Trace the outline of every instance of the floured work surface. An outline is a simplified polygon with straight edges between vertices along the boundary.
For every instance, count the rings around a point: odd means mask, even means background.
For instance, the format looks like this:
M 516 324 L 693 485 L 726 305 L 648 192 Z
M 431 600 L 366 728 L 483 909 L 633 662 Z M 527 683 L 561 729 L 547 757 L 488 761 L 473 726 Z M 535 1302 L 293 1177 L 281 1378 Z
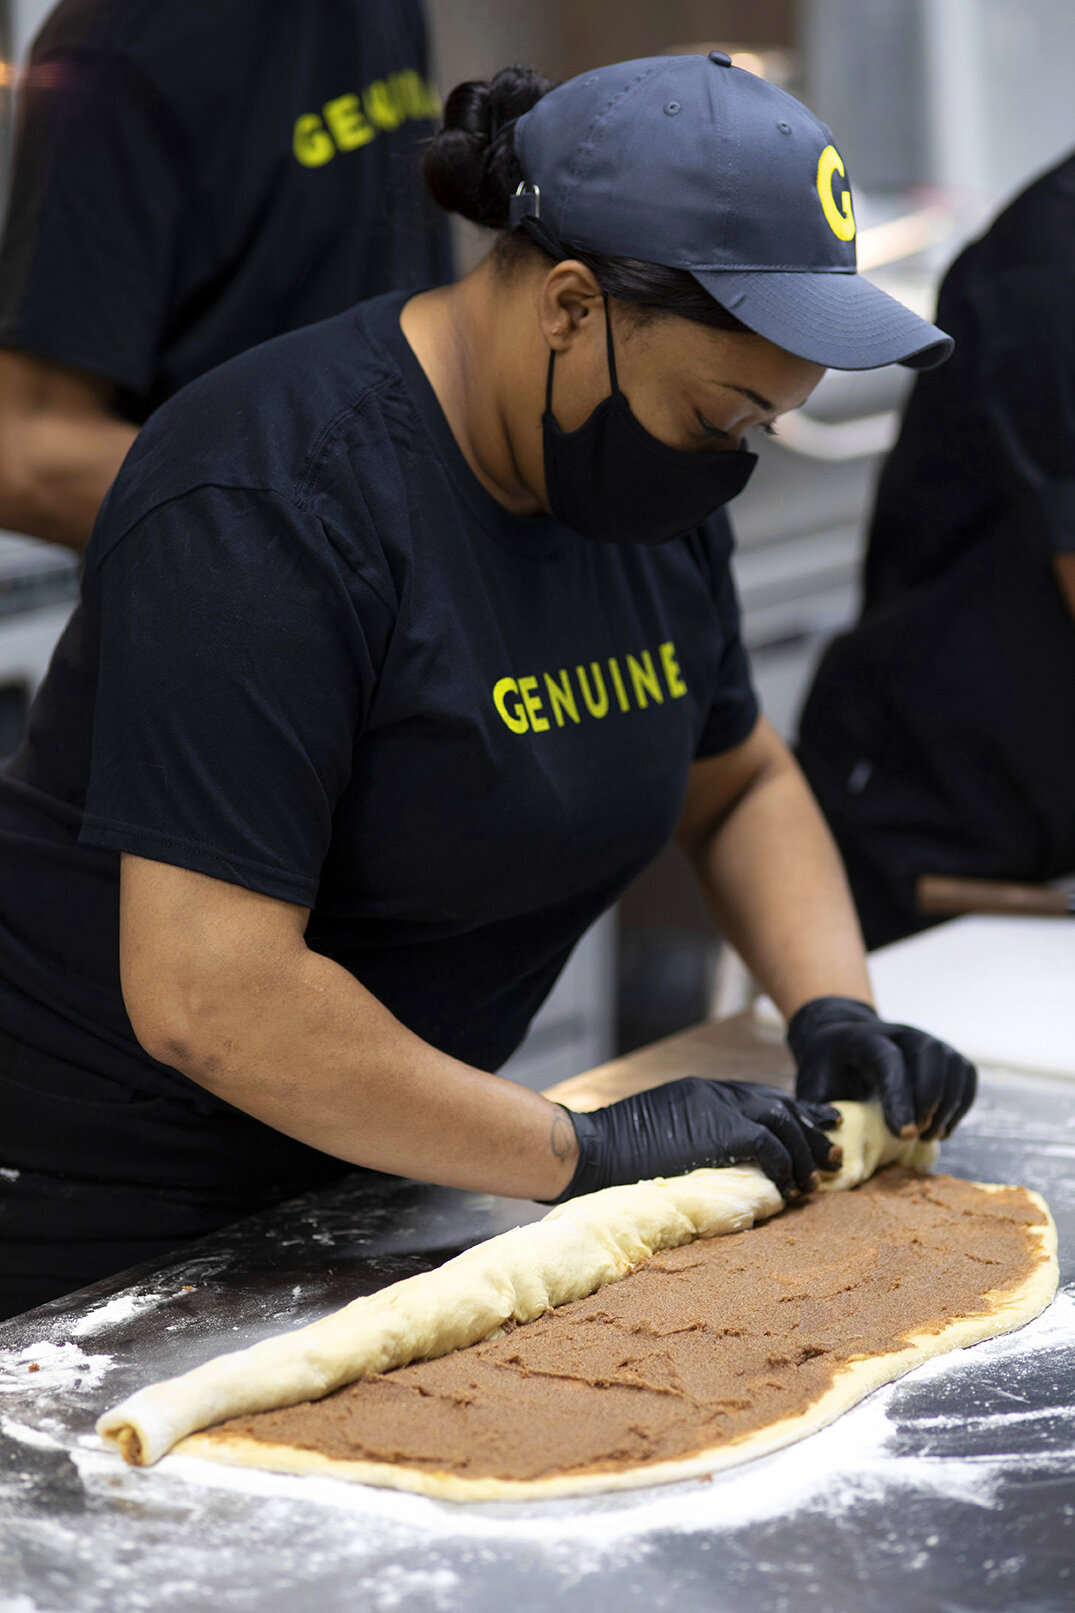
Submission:
M 932 1355 L 1017 1327 L 1044 1309 L 1056 1287 L 1055 1230 L 1043 1201 L 1027 1189 L 977 1184 L 891 1166 L 852 1192 L 821 1194 L 752 1229 L 658 1253 L 630 1276 L 489 1341 L 349 1384 L 320 1400 L 236 1418 L 183 1441 L 180 1449 L 203 1457 L 288 1471 L 315 1471 L 457 1499 L 544 1496 L 662 1482 L 732 1465 L 814 1431 L 880 1385 Z

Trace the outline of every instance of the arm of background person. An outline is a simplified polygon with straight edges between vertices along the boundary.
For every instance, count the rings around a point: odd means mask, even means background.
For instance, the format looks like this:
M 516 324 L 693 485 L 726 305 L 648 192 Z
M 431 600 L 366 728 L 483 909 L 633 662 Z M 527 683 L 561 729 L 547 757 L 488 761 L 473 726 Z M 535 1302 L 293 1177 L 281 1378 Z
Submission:
M 788 1019 L 806 1001 L 831 994 L 873 1003 L 860 928 L 836 846 L 793 756 L 765 718 L 760 718 L 747 740 L 730 750 L 694 763 L 676 840 L 693 865 L 703 896 L 716 924 Z
M 564 1110 L 541 1095 L 443 1054 L 407 1029 L 345 969 L 305 946 L 306 909 L 181 868 L 124 854 L 121 881 L 121 972 L 125 1003 L 136 1035 L 146 1051 L 223 1099 L 289 1136 L 357 1165 L 446 1185 L 518 1197 L 553 1199 L 569 1184 L 577 1161 L 577 1142 Z
M 88 539 L 101 502 L 138 431 L 136 427 L 111 413 L 115 389 L 106 381 L 30 353 L 0 350 L 0 526 L 80 550 Z
M 0 525 L 82 549 L 97 511 L 137 431 L 133 423 L 117 419 L 114 404 L 118 391 L 148 401 L 157 383 L 161 333 L 168 327 L 176 256 L 190 197 L 189 159 L 178 121 L 156 88 L 100 29 L 99 6 L 59 6 L 45 22 L 21 81 L 18 139 L 0 256 Z

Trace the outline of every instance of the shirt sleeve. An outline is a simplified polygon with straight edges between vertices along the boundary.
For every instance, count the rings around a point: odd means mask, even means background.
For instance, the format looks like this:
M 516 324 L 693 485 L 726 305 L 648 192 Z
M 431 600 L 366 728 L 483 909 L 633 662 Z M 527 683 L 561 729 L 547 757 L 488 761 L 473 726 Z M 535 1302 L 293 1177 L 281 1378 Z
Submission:
M 334 811 L 351 775 L 355 744 L 367 718 L 375 677 L 371 640 L 384 644 L 389 610 L 341 560 L 320 523 L 269 493 L 205 486 L 152 511 L 93 566 L 84 586 L 85 629 L 99 634 L 100 646 L 90 774 L 81 841 L 186 868 L 302 906 L 313 905 L 332 836 Z
M 759 708 L 752 682 L 747 652 L 742 640 L 739 602 L 731 567 L 733 540 L 727 519 L 721 514 L 709 521 L 696 536 L 698 558 L 707 581 L 715 617 L 720 649 L 712 695 L 695 752 L 696 760 L 723 753 L 743 742 L 753 730 L 758 720 Z
M 35 53 L 28 67 L 21 108 L 19 138 L 6 226 L 0 254 L 0 345 L 41 355 L 95 374 L 138 396 L 149 394 L 166 313 L 177 239 L 185 207 L 187 155 L 180 131 L 151 87 L 129 62 L 105 52 L 52 48 Z
M 1052 482 L 1036 499 L 1048 545 L 1052 553 L 1063 554 L 1075 553 L 1075 476 Z
M 1011 270 L 993 275 L 976 291 L 980 352 L 980 389 L 996 446 L 996 472 L 1010 501 L 1027 500 L 1051 551 L 1075 552 L 1075 276 L 1050 268 Z

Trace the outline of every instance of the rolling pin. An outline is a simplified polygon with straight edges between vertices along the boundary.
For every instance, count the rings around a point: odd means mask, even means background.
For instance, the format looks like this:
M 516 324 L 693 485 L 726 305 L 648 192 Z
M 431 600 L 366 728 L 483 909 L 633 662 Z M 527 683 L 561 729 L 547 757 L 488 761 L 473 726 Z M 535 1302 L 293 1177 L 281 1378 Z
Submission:
M 1057 916 L 1075 916 L 1075 890 L 1030 883 L 924 875 L 916 881 L 916 898 L 921 913 L 937 916 L 984 915 Z

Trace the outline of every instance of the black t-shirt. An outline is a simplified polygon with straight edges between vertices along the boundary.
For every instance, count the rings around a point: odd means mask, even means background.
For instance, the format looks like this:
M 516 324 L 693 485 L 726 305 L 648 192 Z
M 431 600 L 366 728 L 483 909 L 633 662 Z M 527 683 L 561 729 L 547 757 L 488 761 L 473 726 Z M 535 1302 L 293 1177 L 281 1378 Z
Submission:
M 1075 859 L 1075 626 L 1046 556 L 1028 545 L 1025 522 L 1009 512 L 952 560 L 942 575 L 874 610 L 849 633 L 835 638 L 822 659 L 803 713 L 799 755 L 845 859 L 869 947 L 883 945 L 929 923 L 916 906 L 915 881 L 924 874 L 1045 881 L 1070 872 Z
M 588 541 L 549 518 L 515 519 L 485 492 L 467 466 L 397 320 L 406 295 L 394 293 L 244 354 L 188 387 L 149 420 L 105 502 L 87 553 L 81 602 L 33 706 L 27 740 L 0 779 L 0 1027 L 51 1053 L 152 1091 L 191 1090 L 186 1080 L 141 1053 L 124 1012 L 118 975 L 118 853 L 127 850 L 311 908 L 308 945 L 340 962 L 423 1039 L 473 1064 L 495 1070 L 517 1045 L 580 934 L 669 839 L 681 811 L 690 763 L 741 743 L 757 720 L 729 568 L 731 533 L 722 514 L 688 537 L 653 548 Z
M 184 384 L 244 349 L 396 287 L 418 287 L 451 277 L 447 227 L 422 196 L 417 154 L 436 104 L 426 78 L 426 43 L 419 0 L 63 0 L 36 40 L 26 77 L 17 160 L 0 265 L 0 345 L 43 355 L 115 383 L 122 413 L 137 422 Z
M 960 555 L 989 536 L 1010 513 L 1009 532 L 1040 552 L 1075 551 L 1075 156 L 1070 156 L 1023 192 L 997 219 L 983 237 L 967 247 L 947 273 L 939 294 L 937 323 L 955 338 L 955 352 L 943 366 L 918 375 L 897 443 L 883 470 L 868 544 L 865 597 L 867 613 L 944 574 Z

